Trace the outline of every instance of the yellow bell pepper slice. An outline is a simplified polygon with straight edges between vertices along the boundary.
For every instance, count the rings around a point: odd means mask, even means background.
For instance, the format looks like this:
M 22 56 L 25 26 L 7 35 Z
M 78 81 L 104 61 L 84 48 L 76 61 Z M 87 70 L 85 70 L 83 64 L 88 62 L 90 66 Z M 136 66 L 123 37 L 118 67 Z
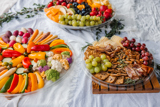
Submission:
M 7 47 L 8 49 L 9 45 L 9 44 L 4 45 L 0 44 L 0 47 Z
M 19 93 L 21 93 L 25 85 L 26 76 L 25 74 L 21 85 L 19 89 Z M 18 82 L 18 84 L 19 84 L 19 83 Z
M 25 51 L 24 47 L 19 43 L 15 43 L 13 46 L 14 50 L 15 50 L 23 54 Z
M 44 86 L 44 82 L 40 74 L 36 71 L 36 72 L 33 73 L 36 74 L 38 82 L 38 89 L 45 87 Z
M 14 63 L 11 65 L 14 67 L 21 63 L 22 61 L 25 57 L 26 56 L 22 55 L 10 61 L 10 62 Z
M 39 59 L 45 59 L 46 52 L 45 54 L 45 52 L 36 52 L 38 53 L 33 53 L 28 55 L 29 58 L 32 59 L 36 59 L 34 58 Z
M 3 78 L 0 82 L 0 89 L 3 87 L 9 78 L 10 77 L 7 77 Z
M 10 93 L 15 94 L 17 94 L 15 93 L 21 92 L 20 89 L 22 84 L 24 80 L 22 75 L 19 75 L 19 79 L 18 84 L 15 89 Z
M 28 76 L 30 77 L 31 81 L 31 91 L 34 91 L 38 89 L 37 77 L 36 76 L 34 73 L 29 73 Z
M 50 45 L 50 47 L 55 46 L 55 45 L 60 43 L 64 43 L 64 40 L 60 39 L 59 39 L 52 41 L 52 43 Z
M 7 44 L 2 40 L 4 39 L 0 38 L 0 44 L 5 45 Z

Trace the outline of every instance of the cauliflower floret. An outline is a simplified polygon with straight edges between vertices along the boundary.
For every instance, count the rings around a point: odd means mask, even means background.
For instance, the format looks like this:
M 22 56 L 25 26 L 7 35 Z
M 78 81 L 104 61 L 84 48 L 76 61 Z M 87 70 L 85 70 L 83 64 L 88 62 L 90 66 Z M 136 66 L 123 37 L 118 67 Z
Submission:
M 51 69 L 57 70 L 59 72 L 63 71 L 62 70 L 62 66 L 60 62 L 56 60 L 52 60 L 51 62 L 52 66 Z
M 48 57 L 48 60 L 47 61 L 49 62 L 53 60 L 53 57 Z
M 46 51 L 46 55 L 49 57 L 53 56 L 55 54 L 51 51 L 47 52 Z
M 60 62 L 65 70 L 68 70 L 69 68 L 69 64 L 67 60 L 68 59 L 61 59 Z
M 32 69 L 34 70 L 32 71 L 38 70 L 38 64 L 36 63 L 34 63 Z
M 62 55 L 60 54 L 55 54 L 53 57 L 53 59 L 58 60 L 62 59 Z

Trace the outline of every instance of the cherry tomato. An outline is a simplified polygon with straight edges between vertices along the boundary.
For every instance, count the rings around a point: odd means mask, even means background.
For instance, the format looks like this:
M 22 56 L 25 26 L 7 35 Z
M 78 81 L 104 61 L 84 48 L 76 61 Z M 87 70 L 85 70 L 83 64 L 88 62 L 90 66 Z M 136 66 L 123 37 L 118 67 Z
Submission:
M 70 2 L 68 5 L 67 3 L 67 8 L 71 8 L 72 4 Z
M 112 9 L 108 9 L 104 11 L 107 12 L 111 14 L 112 14 Z
M 49 7 L 53 6 L 53 2 L 50 2 L 47 7 L 49 8 Z
M 100 6 L 99 10 L 102 11 L 104 11 L 108 9 L 108 7 L 104 5 Z
M 97 12 L 93 11 L 94 12 L 90 12 L 90 16 L 94 16 L 97 15 Z
M 106 19 L 106 20 L 110 18 L 111 16 L 111 14 L 107 12 L 104 12 L 103 15 Z
M 62 3 L 58 1 L 57 0 L 56 5 L 60 5 Z
M 67 6 L 66 2 L 62 2 L 61 5 L 63 6 Z

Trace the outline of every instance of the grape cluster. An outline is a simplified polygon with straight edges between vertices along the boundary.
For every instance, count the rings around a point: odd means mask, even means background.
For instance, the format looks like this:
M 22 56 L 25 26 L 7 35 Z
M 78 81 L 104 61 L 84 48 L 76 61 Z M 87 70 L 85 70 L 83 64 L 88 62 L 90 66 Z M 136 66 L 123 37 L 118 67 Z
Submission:
M 92 16 L 88 15 L 86 16 L 82 16 L 77 14 L 75 15 L 70 15 L 66 14 L 64 15 L 60 15 L 59 18 L 59 23 L 64 25 L 77 26 L 83 27 L 84 26 L 92 26 L 101 24 L 102 22 L 100 18 L 101 17 Z
M 99 73 L 101 71 L 108 71 L 106 70 L 112 66 L 111 61 L 110 63 L 108 59 L 106 59 L 106 55 L 102 54 L 104 55 L 101 55 L 101 57 L 96 57 L 95 59 L 93 55 L 90 55 L 88 59 L 85 60 L 86 66 L 90 71 L 90 73 Z
M 124 37 L 121 43 L 122 43 L 123 47 L 125 47 L 134 51 L 136 51 L 140 53 L 141 55 L 142 60 L 143 58 L 143 63 L 144 65 L 148 65 L 150 61 L 151 62 L 153 59 L 153 57 L 151 53 L 149 53 L 147 47 L 146 49 L 146 44 L 142 43 L 144 44 L 139 43 L 135 44 L 136 40 L 133 38 L 130 40 L 129 41 L 127 37 Z

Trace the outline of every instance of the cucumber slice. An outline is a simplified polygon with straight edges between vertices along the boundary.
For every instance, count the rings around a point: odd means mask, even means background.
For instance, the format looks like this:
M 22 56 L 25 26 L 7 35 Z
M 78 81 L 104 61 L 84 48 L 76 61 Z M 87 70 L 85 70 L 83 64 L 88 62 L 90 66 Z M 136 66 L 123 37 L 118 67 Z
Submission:
M 17 74 L 21 74 L 25 72 L 22 72 L 26 69 L 24 68 L 20 67 L 22 68 L 18 68 L 16 71 Z
M 13 59 L 10 58 L 3 58 L 2 62 L 9 62 Z
M 23 44 L 21 45 L 25 48 L 27 48 L 28 45 L 27 44 Z
M 14 49 L 10 47 L 10 48 L 7 49 L 13 50 Z

